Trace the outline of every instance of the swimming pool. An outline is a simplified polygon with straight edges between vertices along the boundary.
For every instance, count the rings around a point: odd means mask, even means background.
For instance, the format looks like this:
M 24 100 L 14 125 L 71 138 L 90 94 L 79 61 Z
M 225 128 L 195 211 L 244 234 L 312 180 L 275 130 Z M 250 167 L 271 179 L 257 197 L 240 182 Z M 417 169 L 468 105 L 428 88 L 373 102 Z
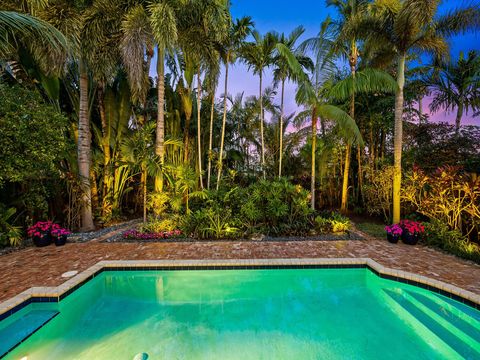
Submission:
M 480 312 L 454 300 L 418 287 L 381 278 L 365 267 L 349 269 L 276 269 L 153 271 L 105 271 L 58 303 L 32 303 L 0 323 L 0 331 L 28 315 L 44 316 L 48 322 L 5 356 L 5 359 L 117 359 L 132 360 L 137 353 L 147 353 L 150 359 L 447 359 L 480 359 Z

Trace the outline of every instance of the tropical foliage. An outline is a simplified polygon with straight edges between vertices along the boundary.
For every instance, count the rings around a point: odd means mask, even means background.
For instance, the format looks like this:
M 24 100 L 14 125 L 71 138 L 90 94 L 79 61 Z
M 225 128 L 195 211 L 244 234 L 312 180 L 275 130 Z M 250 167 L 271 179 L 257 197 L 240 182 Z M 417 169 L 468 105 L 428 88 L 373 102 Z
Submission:
M 351 225 L 345 215 L 351 213 L 382 217 L 387 222 L 399 223 L 401 212 L 443 222 L 472 241 L 478 241 L 478 179 L 480 159 L 479 127 L 463 125 L 465 115 L 479 112 L 479 59 L 477 51 L 448 59 L 450 36 L 479 29 L 480 10 L 475 4 L 440 13 L 438 0 L 326 0 L 331 17 L 319 20 L 319 33 L 305 40 L 302 25 L 287 33 L 257 31 L 252 17 L 232 18 L 229 0 L 165 0 L 21 1 L 5 0 L 0 8 L 0 167 L 1 243 L 17 243 L 20 230 L 47 216 L 70 228 L 88 231 L 126 218 L 143 217 L 140 233 L 156 234 L 157 238 L 180 234 L 202 238 L 248 237 L 257 234 L 275 236 L 347 231 Z M 258 80 L 258 94 L 230 94 L 230 72 L 234 63 L 242 63 Z M 422 107 L 422 97 L 432 96 L 431 111 L 456 111 L 456 126 L 431 122 Z M 298 112 L 286 112 L 286 85 L 294 85 Z M 440 190 L 447 185 L 454 190 L 446 193 Z

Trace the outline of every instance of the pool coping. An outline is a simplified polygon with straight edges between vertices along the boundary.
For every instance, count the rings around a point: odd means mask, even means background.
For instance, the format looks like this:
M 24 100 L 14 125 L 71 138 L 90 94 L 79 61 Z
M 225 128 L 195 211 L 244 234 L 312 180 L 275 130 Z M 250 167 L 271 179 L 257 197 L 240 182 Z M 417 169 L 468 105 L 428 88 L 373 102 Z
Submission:
M 386 267 L 369 258 L 304 258 L 302 259 L 244 259 L 210 260 L 123 260 L 101 261 L 56 287 L 33 287 L 5 301 L 0 304 L 0 321 L 15 313 L 31 303 L 52 302 L 59 302 L 84 284 L 105 271 L 158 270 L 215 270 L 238 269 L 269 269 L 292 268 L 368 268 L 378 276 L 383 278 L 413 285 L 435 292 L 458 301 L 480 311 L 480 296 L 472 292 L 444 282 L 413 273 Z

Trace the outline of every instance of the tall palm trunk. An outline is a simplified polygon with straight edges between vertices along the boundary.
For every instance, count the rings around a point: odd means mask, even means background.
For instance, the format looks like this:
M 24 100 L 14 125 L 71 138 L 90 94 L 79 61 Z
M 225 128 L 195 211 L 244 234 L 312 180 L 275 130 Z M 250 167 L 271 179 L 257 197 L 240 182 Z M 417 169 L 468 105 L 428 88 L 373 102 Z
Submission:
M 92 211 L 90 175 L 91 149 L 91 136 L 88 109 L 88 75 L 82 59 L 79 66 L 80 68 L 80 90 L 79 113 L 78 140 L 78 167 L 81 186 L 82 187 L 81 226 L 81 231 L 89 231 L 94 229 Z
M 464 107 L 463 102 L 460 102 L 458 106 L 455 123 L 455 130 L 458 135 L 461 126 L 461 122 L 463 114 Z
M 197 76 L 197 108 L 197 144 L 198 160 L 199 176 L 200 186 L 202 190 L 204 188 L 203 184 L 202 169 L 202 162 L 201 139 L 201 96 L 202 92 L 201 77 L 200 68 L 199 66 Z
M 260 73 L 259 91 L 260 113 L 260 120 L 261 142 L 261 166 L 263 175 L 263 179 L 266 179 L 265 162 L 265 158 L 264 137 L 264 124 L 263 103 L 263 91 L 262 87 L 263 75 L 263 70 L 261 70 Z
M 281 109 L 279 123 L 280 138 L 279 155 L 279 179 L 282 175 L 282 170 L 283 150 L 283 126 L 284 106 L 284 99 L 285 81 L 286 80 L 282 79 L 281 100 Z
M 221 138 L 220 151 L 218 163 L 218 169 L 216 189 L 218 190 L 219 188 L 222 171 L 223 163 L 223 155 L 224 143 L 226 123 L 227 109 L 227 98 L 228 84 L 229 62 L 229 53 L 227 53 L 226 61 L 225 66 L 225 78 L 224 91 L 223 108 L 222 129 Z
M 348 194 L 348 185 L 350 168 L 351 158 L 351 149 L 352 147 L 350 143 L 348 143 L 346 148 L 345 159 L 345 164 L 344 168 L 342 188 L 341 209 L 342 214 L 347 212 Z M 350 62 L 351 71 L 352 79 L 352 93 L 350 101 L 350 117 L 355 120 L 355 86 L 356 64 L 356 56 L 352 55 Z M 354 52 L 354 46 L 351 51 Z
M 215 89 L 212 89 L 211 100 L 210 122 L 209 133 L 209 145 L 208 160 L 207 181 L 207 189 L 210 189 L 211 171 L 212 158 L 213 138 L 213 122 L 214 118 L 215 96 Z
M 147 219 L 147 171 L 145 166 L 142 166 L 141 177 L 142 190 L 143 218 L 143 222 L 146 223 Z
M 155 154 L 159 157 L 161 164 L 163 164 L 165 151 L 164 145 L 165 133 L 165 123 L 164 100 L 165 89 L 164 78 L 164 50 L 158 45 L 157 70 L 157 93 L 158 97 L 157 102 L 157 114 L 156 133 Z M 155 177 L 155 191 L 162 191 L 163 187 L 163 178 L 160 174 Z
M 398 87 L 395 99 L 395 114 L 394 137 L 394 168 L 393 191 L 393 223 L 399 223 L 401 216 L 401 201 L 400 196 L 402 171 L 401 167 L 402 153 L 403 129 L 403 125 L 402 121 L 403 116 L 404 94 L 403 95 L 405 80 L 405 65 L 406 55 L 402 54 L 399 59 L 397 74 L 397 83 Z
M 311 158 L 312 156 L 311 163 L 311 209 L 315 211 L 315 186 L 316 166 L 316 151 L 317 129 L 317 116 L 316 112 L 318 112 L 315 105 L 312 112 L 312 143 Z
M 110 163 L 111 159 L 110 138 L 109 128 L 106 117 L 105 102 L 105 85 L 101 82 L 98 87 L 98 98 L 99 112 L 101 120 L 102 130 L 102 143 L 104 162 L 103 176 L 102 199 L 103 204 L 101 210 L 103 216 L 107 215 L 110 208 L 109 204 L 110 198 L 109 199 L 111 189 L 112 179 Z

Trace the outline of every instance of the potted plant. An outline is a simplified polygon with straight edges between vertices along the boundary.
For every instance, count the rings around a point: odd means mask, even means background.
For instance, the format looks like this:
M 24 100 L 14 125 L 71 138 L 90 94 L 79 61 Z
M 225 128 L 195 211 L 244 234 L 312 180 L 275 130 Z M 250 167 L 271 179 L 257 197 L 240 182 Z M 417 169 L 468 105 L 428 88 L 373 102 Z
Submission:
M 51 232 L 51 234 L 54 242 L 56 246 L 64 246 L 67 240 L 67 236 L 71 233 L 70 231 L 55 224 L 53 225 L 56 225 Z
M 385 227 L 385 230 L 387 234 L 387 240 L 391 243 L 397 243 L 402 235 L 403 231 L 402 227 L 398 224 L 392 224 L 394 225 L 389 225 Z
M 31 237 L 34 243 L 38 247 L 42 247 L 50 245 L 52 243 L 51 230 L 53 222 L 51 221 L 40 221 L 35 224 L 31 226 L 27 229 L 27 233 L 29 237 Z
M 421 237 L 425 230 L 423 225 L 418 222 L 410 220 L 403 220 L 399 223 L 403 231 L 402 234 L 402 241 L 406 244 L 412 245 L 416 245 L 419 241 Z

